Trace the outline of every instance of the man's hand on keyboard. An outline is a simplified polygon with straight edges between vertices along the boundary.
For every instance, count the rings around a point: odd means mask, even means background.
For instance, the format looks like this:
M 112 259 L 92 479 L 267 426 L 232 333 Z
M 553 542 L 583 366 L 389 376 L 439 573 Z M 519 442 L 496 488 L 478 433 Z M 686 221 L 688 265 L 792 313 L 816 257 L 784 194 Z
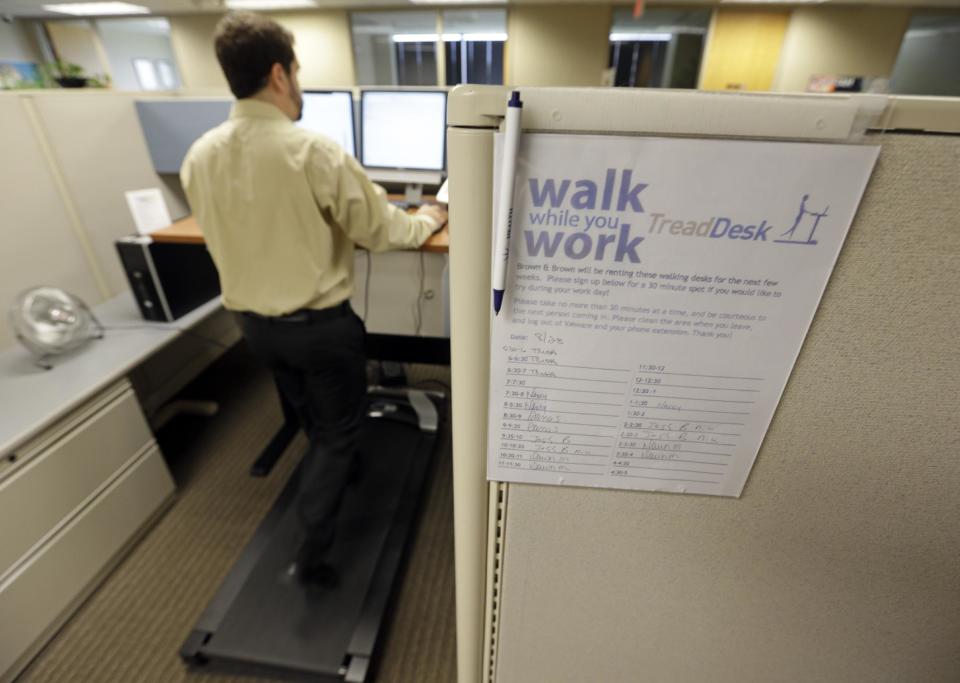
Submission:
M 447 223 L 448 217 L 448 213 L 446 209 L 439 205 L 431 204 L 423 204 L 416 212 L 417 215 L 426 215 L 438 222 L 438 229 L 443 227 Z

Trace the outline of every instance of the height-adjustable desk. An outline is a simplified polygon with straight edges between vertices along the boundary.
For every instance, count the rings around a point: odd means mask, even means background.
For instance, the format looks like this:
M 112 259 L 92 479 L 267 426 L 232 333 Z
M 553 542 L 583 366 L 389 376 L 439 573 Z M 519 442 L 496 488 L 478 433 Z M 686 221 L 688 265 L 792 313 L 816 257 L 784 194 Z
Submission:
M 158 242 L 188 244 L 205 244 L 203 235 L 194 217 L 190 216 L 174 222 L 171 226 L 152 232 L 151 237 Z M 446 254 L 449 250 L 449 229 L 445 227 L 431 236 L 418 250 L 429 253 L 439 253 Z
M 285 421 L 283 425 L 253 465 L 250 472 L 256 476 L 264 476 L 269 473 L 276 461 L 299 430 L 290 408 L 282 402 Z M 204 237 L 194 217 L 189 216 L 151 234 L 152 239 L 158 242 L 186 244 L 205 244 Z M 446 226 L 430 237 L 420 248 L 421 252 L 447 254 L 449 249 L 449 230 Z M 397 344 L 393 335 L 368 335 L 368 350 L 372 357 L 383 357 L 382 351 L 390 347 L 395 348 Z M 400 196 L 390 196 L 392 200 Z

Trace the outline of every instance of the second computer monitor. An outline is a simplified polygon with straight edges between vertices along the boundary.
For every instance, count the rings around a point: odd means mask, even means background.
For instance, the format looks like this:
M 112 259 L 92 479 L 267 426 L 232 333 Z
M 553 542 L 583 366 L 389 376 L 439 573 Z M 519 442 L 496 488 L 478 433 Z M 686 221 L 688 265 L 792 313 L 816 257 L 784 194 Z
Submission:
M 364 90 L 361 95 L 362 165 L 371 168 L 381 168 L 440 171 L 444 169 L 445 147 L 446 91 L 386 91 Z
M 352 94 L 348 91 L 304 91 L 303 96 L 303 113 L 298 125 L 306 129 L 323 134 L 337 142 L 348 153 L 356 158 L 353 101 Z

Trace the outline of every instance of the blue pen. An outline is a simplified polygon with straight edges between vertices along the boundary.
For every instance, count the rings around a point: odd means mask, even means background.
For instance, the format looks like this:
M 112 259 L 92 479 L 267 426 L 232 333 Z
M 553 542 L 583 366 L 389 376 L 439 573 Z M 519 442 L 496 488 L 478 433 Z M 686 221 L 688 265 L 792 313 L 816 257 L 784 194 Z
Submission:
M 502 152 L 499 198 L 495 226 L 496 234 L 492 284 L 494 313 L 498 314 L 502 305 L 505 289 L 513 209 L 512 205 L 517 153 L 519 143 L 520 123 L 522 104 L 519 91 L 513 91 L 507 104 L 504 142 Z

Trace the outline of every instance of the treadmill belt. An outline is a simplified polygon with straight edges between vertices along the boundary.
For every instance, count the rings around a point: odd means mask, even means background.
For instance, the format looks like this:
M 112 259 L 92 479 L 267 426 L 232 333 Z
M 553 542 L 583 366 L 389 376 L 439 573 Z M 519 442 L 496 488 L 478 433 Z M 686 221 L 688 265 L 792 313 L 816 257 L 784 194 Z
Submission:
M 411 507 L 404 497 L 419 492 L 435 436 L 402 423 L 368 418 L 361 439 L 363 477 L 346 490 L 339 517 L 335 541 L 327 556 L 340 575 L 336 588 L 306 587 L 288 572 L 304 537 L 298 519 L 294 496 L 281 494 L 278 505 L 286 505 L 259 557 L 215 632 L 201 648 L 207 661 L 221 659 L 262 669 L 277 669 L 342 680 L 344 666 L 369 593 L 384 590 L 376 585 L 385 548 L 396 546 L 398 532 L 394 527 L 398 509 Z M 287 487 L 298 485 L 295 476 Z M 392 584 L 393 570 L 386 579 Z M 405 528 L 399 534 L 405 540 Z

